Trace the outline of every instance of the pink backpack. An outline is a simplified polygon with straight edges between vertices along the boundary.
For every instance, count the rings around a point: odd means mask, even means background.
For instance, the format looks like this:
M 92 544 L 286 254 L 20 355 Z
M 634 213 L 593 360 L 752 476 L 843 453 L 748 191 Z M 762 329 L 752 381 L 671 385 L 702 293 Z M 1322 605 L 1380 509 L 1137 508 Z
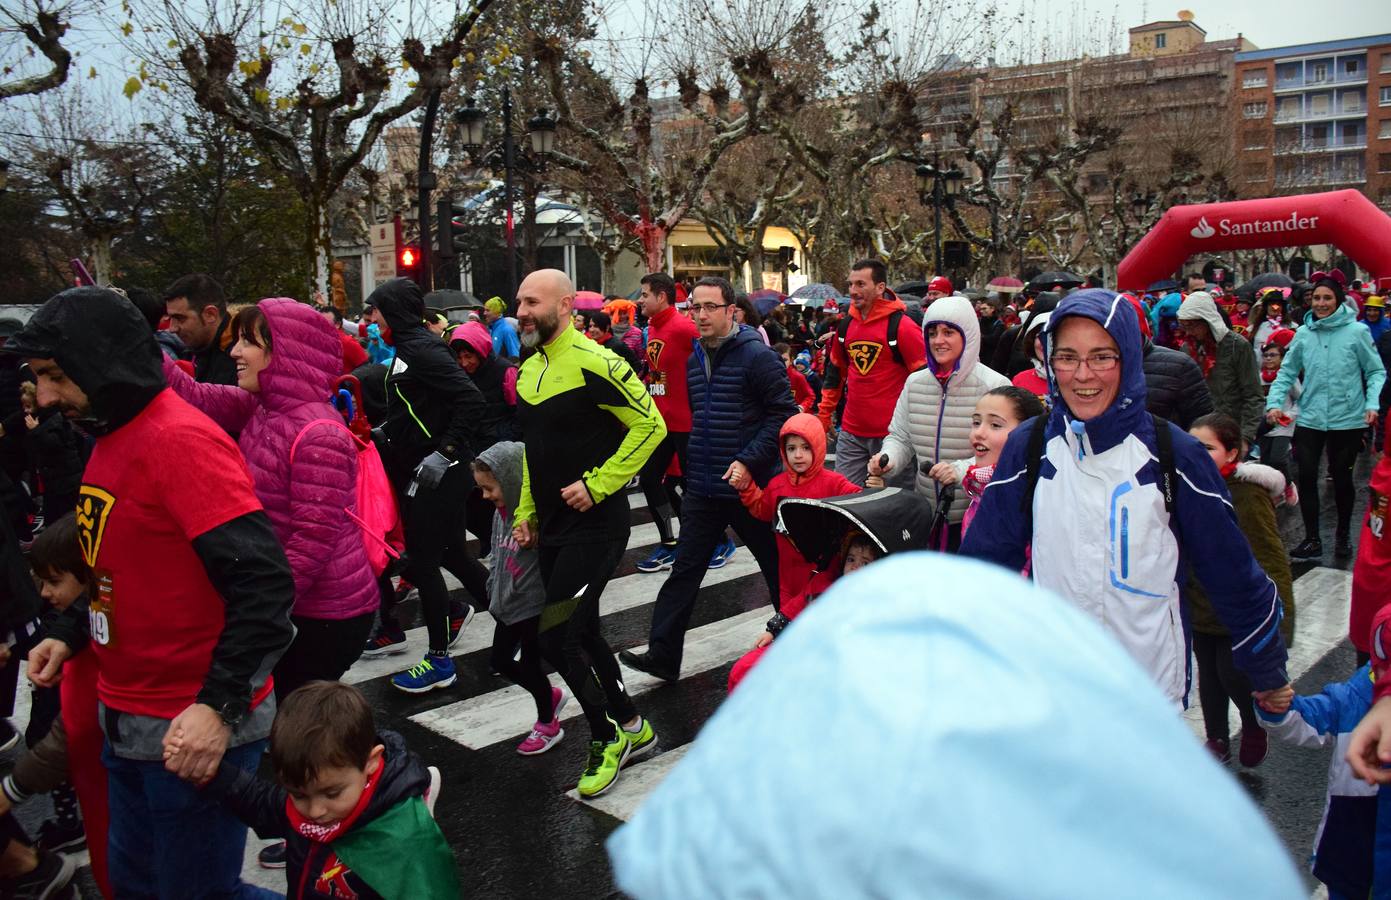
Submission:
M 346 507 L 345 512 L 360 528 L 370 568 L 374 576 L 380 576 L 393 559 L 399 559 L 404 549 L 404 530 L 393 490 L 376 447 L 370 439 L 365 441 L 357 437 L 342 421 L 323 418 L 309 422 L 300 432 L 291 447 L 289 462 L 293 465 L 296 450 L 305 434 L 316 425 L 326 424 L 346 430 L 358 448 L 357 457 L 358 468 L 356 492 L 358 515 Z

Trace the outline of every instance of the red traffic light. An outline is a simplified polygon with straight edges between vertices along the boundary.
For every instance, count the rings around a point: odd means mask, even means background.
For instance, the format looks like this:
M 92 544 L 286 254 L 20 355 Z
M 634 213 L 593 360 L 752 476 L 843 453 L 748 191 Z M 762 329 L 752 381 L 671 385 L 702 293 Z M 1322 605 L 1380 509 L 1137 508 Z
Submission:
M 410 268 L 414 267 L 417 261 L 417 257 L 415 249 L 411 247 L 404 247 L 401 252 L 400 262 L 403 268 Z

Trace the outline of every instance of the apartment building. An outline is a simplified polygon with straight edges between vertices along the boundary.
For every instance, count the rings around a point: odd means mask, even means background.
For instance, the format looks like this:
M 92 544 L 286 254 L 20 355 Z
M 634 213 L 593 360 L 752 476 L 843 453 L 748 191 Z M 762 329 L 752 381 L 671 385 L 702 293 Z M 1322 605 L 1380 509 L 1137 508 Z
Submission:
M 1391 209 L 1391 33 L 1333 41 L 1236 53 L 1237 78 L 1232 113 L 1238 140 L 1239 185 L 1242 195 L 1259 196 L 1357 188 L 1384 208 Z

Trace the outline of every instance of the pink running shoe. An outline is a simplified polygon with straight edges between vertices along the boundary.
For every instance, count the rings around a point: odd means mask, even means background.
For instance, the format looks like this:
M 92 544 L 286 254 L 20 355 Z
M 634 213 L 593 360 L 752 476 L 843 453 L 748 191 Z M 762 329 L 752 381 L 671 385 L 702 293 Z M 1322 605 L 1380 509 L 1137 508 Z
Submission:
M 518 746 L 516 752 L 521 755 L 540 755 L 555 746 L 564 736 L 564 730 L 560 724 L 560 713 L 569 699 L 569 694 L 560 688 L 552 686 L 552 715 L 550 723 L 546 724 L 536 722 L 528 736 Z

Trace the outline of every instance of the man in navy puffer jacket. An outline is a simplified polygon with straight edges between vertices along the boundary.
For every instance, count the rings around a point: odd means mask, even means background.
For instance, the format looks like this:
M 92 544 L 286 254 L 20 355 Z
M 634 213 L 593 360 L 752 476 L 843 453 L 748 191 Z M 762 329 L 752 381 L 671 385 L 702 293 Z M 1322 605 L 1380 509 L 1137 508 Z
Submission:
M 629 666 L 670 681 L 678 679 L 684 637 L 711 554 L 731 525 L 757 560 L 774 602 L 778 596 L 778 573 L 774 537 L 767 523 L 755 520 L 740 502 L 738 488 L 752 480 L 763 486 L 780 468 L 779 432 L 786 419 L 796 412 L 784 363 L 751 328 L 734 322 L 734 289 L 724 278 L 708 277 L 697 282 L 690 301 L 701 337 L 686 364 L 692 417 L 680 531 L 675 564 L 656 601 L 647 652 L 623 651 L 618 657 Z

